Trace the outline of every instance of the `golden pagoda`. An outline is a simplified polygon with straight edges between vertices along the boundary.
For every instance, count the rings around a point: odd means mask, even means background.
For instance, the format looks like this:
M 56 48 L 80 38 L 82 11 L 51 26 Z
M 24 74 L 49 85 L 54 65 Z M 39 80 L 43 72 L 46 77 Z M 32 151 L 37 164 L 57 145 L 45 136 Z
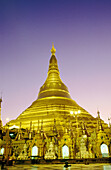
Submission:
M 62 135 L 66 128 L 67 129 L 72 128 L 77 129 L 77 127 L 81 134 L 81 131 L 83 122 L 85 122 L 86 125 L 87 123 L 87 128 L 89 132 L 93 130 L 91 129 L 97 127 L 97 119 L 95 118 L 91 115 L 84 109 L 75 102 L 71 97 L 67 87 L 66 86 L 61 80 L 59 71 L 57 61 L 55 54 L 56 50 L 52 44 L 51 55 L 51 57 L 49 63 L 49 67 L 46 81 L 45 82 L 41 87 L 38 96 L 37 100 L 36 100 L 24 111 L 16 118 L 18 119 L 13 120 L 6 124 L 10 127 L 14 125 L 15 126 L 20 126 L 21 123 L 22 128 L 30 128 L 30 122 L 31 122 L 34 128 L 40 129 L 41 125 L 43 126 L 43 130 L 48 134 L 53 128 L 55 120 L 56 122 L 57 131 Z M 107 127 L 107 123 L 106 125 L 105 122 L 103 126 Z
M 42 159 L 73 159 L 77 158 L 81 159 L 86 158 L 96 158 L 107 157 L 111 156 L 111 126 L 109 127 L 100 117 L 100 111 L 97 112 L 97 117 L 95 118 L 89 113 L 75 102 L 71 97 L 67 87 L 61 80 L 59 71 L 57 61 L 55 54 L 56 50 L 52 44 L 51 57 L 49 63 L 49 67 L 47 77 L 45 83 L 41 87 L 37 99 L 24 111 L 14 120 L 7 123 L 4 128 L 7 133 L 2 138 L 0 146 L 1 148 L 1 153 L 3 148 L 5 156 L 9 155 L 14 154 L 18 160 L 21 159 L 26 160 L 30 158 L 34 157 Z M 10 144 L 6 145 L 6 139 L 12 143 Z M 19 126 L 19 129 L 15 128 Z

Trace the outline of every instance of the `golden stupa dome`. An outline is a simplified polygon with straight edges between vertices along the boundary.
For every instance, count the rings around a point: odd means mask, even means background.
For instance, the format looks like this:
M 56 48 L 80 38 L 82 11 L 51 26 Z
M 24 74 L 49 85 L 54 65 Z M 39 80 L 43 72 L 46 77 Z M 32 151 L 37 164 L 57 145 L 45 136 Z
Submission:
M 54 119 L 56 121 L 57 129 L 59 132 L 59 134 L 62 134 L 65 128 L 69 126 L 69 122 L 72 122 L 72 128 L 76 128 L 77 124 L 74 114 L 78 112 L 78 116 L 79 128 L 80 129 L 82 122 L 86 122 L 91 131 L 93 128 L 91 127 L 96 127 L 97 121 L 97 120 L 84 109 L 80 106 L 72 99 L 71 100 L 70 94 L 67 87 L 66 86 L 61 80 L 59 71 L 57 61 L 55 54 L 56 50 L 53 44 L 51 51 L 51 57 L 49 63 L 49 67 L 47 77 L 45 83 L 41 86 L 37 99 L 24 111 L 17 117 L 17 119 L 11 121 L 6 124 L 6 125 L 10 126 L 9 127 L 14 125 L 19 126 L 21 122 L 23 128 L 29 128 L 30 126 L 30 122 L 32 122 L 33 126 L 37 128 L 39 128 L 40 124 L 40 122 L 42 122 L 44 131 L 48 134 L 49 132 L 50 134 L 50 129 L 53 128 L 54 123 Z M 73 115 L 70 113 L 74 113 Z

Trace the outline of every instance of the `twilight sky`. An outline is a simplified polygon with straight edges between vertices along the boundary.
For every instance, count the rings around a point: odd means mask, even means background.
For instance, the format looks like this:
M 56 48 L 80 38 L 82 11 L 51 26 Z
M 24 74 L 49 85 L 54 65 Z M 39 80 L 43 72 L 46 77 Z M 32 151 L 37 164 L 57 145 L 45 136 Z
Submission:
M 51 54 L 50 52 L 53 42 L 56 49 L 56 55 L 60 72 L 60 75 L 62 80 L 68 88 L 72 98 L 82 107 L 95 117 L 97 116 L 97 110 L 99 109 L 102 119 L 106 122 L 108 122 L 108 117 L 111 117 L 111 0 L 9 0 L 0 0 L 0 96 L 3 100 L 2 105 L 2 120 L 4 125 L 6 122 L 6 118 L 14 119 L 24 111 L 33 101 L 37 99 L 38 93 L 40 88 L 43 84 L 47 76 L 49 61 Z

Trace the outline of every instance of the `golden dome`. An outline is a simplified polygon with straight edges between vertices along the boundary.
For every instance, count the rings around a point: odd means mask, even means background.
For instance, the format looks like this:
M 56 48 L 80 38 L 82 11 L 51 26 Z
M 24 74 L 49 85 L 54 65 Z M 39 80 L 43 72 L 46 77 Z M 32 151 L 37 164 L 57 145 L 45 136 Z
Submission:
M 13 126 L 14 125 L 19 126 L 21 121 L 23 129 L 24 128 L 29 128 L 30 126 L 30 122 L 32 122 L 33 126 L 37 128 L 39 128 L 39 126 L 38 121 L 43 123 L 43 128 L 46 133 L 50 133 L 50 129 L 52 128 L 54 124 L 54 120 L 56 120 L 57 129 L 61 135 L 63 132 L 65 127 L 69 125 L 69 121 L 71 121 L 74 128 L 77 126 L 76 121 L 74 115 L 71 115 L 72 112 L 75 113 L 79 110 L 80 112 L 78 115 L 79 126 L 85 121 L 88 125 L 88 129 L 89 127 L 92 131 L 92 127 L 96 127 L 97 121 L 93 116 L 92 116 L 84 109 L 80 106 L 73 100 L 71 99 L 70 94 L 67 87 L 66 86 L 61 80 L 59 71 L 56 56 L 55 58 L 55 53 L 56 51 L 53 44 L 51 51 L 52 54 L 50 59 L 49 64 L 48 74 L 45 82 L 41 87 L 38 96 L 37 100 L 36 100 L 24 111 L 16 118 L 18 119 L 13 120 L 6 124 L 9 126 Z

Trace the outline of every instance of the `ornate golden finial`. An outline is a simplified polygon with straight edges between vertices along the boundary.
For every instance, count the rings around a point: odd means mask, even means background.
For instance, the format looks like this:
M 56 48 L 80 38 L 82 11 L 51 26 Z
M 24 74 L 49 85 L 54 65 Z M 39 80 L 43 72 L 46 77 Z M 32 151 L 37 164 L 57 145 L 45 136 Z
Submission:
M 99 118 L 100 118 L 100 113 L 98 109 L 97 113 Z
M 55 55 L 56 49 L 54 47 L 54 43 L 52 43 L 52 47 L 51 51 L 52 55 Z

